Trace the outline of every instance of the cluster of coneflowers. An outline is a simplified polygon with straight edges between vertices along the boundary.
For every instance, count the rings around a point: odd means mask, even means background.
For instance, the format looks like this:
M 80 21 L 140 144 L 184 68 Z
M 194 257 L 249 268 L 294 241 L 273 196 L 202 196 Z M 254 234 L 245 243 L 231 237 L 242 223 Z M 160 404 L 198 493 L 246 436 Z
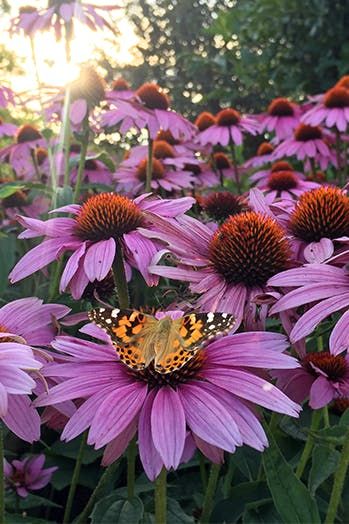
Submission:
M 264 426 L 269 411 L 297 417 L 303 405 L 309 405 L 318 424 L 328 424 L 328 409 L 345 410 L 349 405 L 349 272 L 349 201 L 346 189 L 348 163 L 349 77 L 344 77 L 325 93 L 298 103 L 276 97 L 262 115 L 243 115 L 235 108 L 223 107 L 217 114 L 201 113 L 193 123 L 173 110 L 168 92 L 151 82 L 134 89 L 121 77 L 108 86 L 90 67 L 85 67 L 79 78 L 43 107 L 47 119 L 39 125 L 0 120 L 0 132 L 5 144 L 0 151 L 2 174 L 0 193 L 2 199 L 1 234 L 18 236 L 16 263 L 8 276 L 19 298 L 0 308 L 0 415 L 5 427 L 29 443 L 39 440 L 42 423 L 59 431 L 64 442 L 86 434 L 87 444 L 104 450 L 102 466 L 110 466 L 126 452 L 129 460 L 129 493 L 133 494 L 134 458 L 137 452 L 149 480 L 160 479 L 163 487 L 167 471 L 176 469 L 199 452 L 214 464 L 222 464 L 239 446 L 246 445 L 262 452 L 269 445 Z M 163 297 L 162 315 L 176 318 L 191 311 L 234 315 L 235 323 L 231 332 L 203 345 L 185 365 L 171 373 L 156 372 L 153 363 L 139 371 L 120 361 L 115 341 L 99 327 L 87 321 L 87 311 L 93 307 L 116 307 L 148 311 L 155 301 L 150 297 Z M 22 9 L 11 30 L 23 29 L 31 38 L 35 32 L 53 26 L 58 33 L 70 30 L 73 16 L 92 26 L 106 23 L 93 5 L 68 2 L 51 2 L 48 10 Z M 46 485 L 54 469 L 43 470 L 43 456 L 5 463 L 6 482 L 21 496 Z M 0 87 L 0 104 L 8 114 L 22 101 L 6 86 Z M 47 289 L 46 299 L 21 295 L 20 280 L 32 281 L 25 289 Z M 245 135 L 253 135 L 256 151 L 251 158 L 241 161 Z M 70 122 L 62 144 L 60 137 L 46 131 L 52 123 L 67 126 L 66 118 Z M 171 303 L 165 297 L 167 287 L 177 291 Z M 297 476 L 301 477 L 307 463 L 304 459 Z M 203 522 L 209 509 L 205 506 Z

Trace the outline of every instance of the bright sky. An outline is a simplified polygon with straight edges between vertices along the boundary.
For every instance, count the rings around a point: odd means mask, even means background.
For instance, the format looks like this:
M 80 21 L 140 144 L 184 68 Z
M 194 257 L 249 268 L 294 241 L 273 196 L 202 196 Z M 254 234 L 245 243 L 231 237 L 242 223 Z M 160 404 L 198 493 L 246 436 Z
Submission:
M 130 23 L 126 19 L 123 10 L 115 10 L 111 16 L 105 11 L 105 17 L 112 16 L 117 22 L 117 28 L 121 34 L 114 35 L 107 29 L 94 32 L 87 27 L 79 23 L 76 24 L 75 36 L 71 44 L 72 54 L 72 64 L 69 68 L 66 62 L 63 42 L 57 43 L 51 30 L 36 35 L 35 40 L 35 49 L 38 59 L 40 81 L 45 85 L 54 87 L 64 85 L 69 81 L 76 78 L 80 64 L 90 61 L 97 47 L 102 48 L 104 43 L 106 48 L 111 48 L 113 61 L 119 64 L 133 63 L 134 59 L 132 48 L 138 41 Z M 11 17 L 1 17 L 0 22 L 0 42 L 5 45 L 24 61 L 19 63 L 26 73 L 22 76 L 13 76 L 7 80 L 11 82 L 11 86 L 18 92 L 27 92 L 37 87 L 29 39 L 23 35 L 16 35 L 10 39 L 7 30 Z M 47 7 L 47 0 L 39 0 L 32 2 L 25 0 L 10 0 L 12 11 L 11 16 L 15 16 L 20 6 L 31 5 L 37 7 Z M 115 0 L 94 0 L 90 2 L 95 5 L 113 5 Z M 115 47 L 111 47 L 111 39 L 115 39 Z

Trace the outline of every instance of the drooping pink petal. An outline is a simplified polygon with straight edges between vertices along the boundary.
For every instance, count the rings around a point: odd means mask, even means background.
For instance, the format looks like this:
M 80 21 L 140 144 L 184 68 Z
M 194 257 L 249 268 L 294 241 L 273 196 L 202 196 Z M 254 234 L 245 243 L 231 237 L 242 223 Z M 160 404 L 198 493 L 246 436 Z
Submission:
M 319 409 L 329 404 L 333 400 L 335 393 L 335 391 L 329 380 L 323 376 L 319 376 L 313 383 L 310 390 L 310 395 L 309 404 L 312 409 Z
M 116 249 L 116 244 L 114 238 L 98 242 L 89 247 L 84 258 L 84 269 L 88 279 L 92 282 L 95 280 L 101 281 L 106 277 L 112 266 L 115 257 Z
M 140 456 L 144 470 L 150 480 L 155 480 L 159 474 L 163 466 L 163 462 L 153 443 L 151 427 L 151 416 L 153 403 L 155 396 L 155 391 L 153 388 L 149 393 L 144 403 L 140 413 L 138 429 L 138 440 Z

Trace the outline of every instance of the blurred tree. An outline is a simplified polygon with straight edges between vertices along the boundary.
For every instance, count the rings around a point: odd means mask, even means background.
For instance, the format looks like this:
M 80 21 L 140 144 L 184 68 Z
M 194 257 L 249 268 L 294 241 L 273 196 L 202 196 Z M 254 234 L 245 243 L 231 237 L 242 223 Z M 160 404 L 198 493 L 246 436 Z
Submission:
M 177 109 L 193 116 L 204 108 L 216 111 L 220 103 L 236 106 L 243 110 L 263 110 L 272 97 L 281 95 L 299 98 L 308 93 L 320 93 L 330 86 L 349 69 L 349 2 L 345 0 L 250 0 L 143 0 L 127 0 L 127 10 L 140 38 L 138 49 L 141 64 L 136 67 L 127 66 L 121 72 L 136 86 L 147 80 L 156 80 L 160 85 L 168 87 Z

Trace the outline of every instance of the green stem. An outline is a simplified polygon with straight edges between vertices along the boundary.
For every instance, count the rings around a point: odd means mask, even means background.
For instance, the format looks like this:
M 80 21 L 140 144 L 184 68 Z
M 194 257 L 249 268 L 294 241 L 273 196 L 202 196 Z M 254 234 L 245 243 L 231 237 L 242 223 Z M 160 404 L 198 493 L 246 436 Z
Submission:
M 128 447 L 127 452 L 127 491 L 129 500 L 133 499 L 135 492 L 135 467 L 137 448 L 136 444 L 136 440 L 137 439 L 133 438 Z
M 235 147 L 234 143 L 231 143 L 231 153 L 234 171 L 237 191 L 239 195 L 242 194 L 241 182 L 239 173 L 238 169 L 238 165 L 237 163 Z
M 85 167 L 89 138 L 89 130 L 88 117 L 87 115 L 83 123 L 83 133 L 84 137 L 81 145 L 80 156 L 76 180 L 74 194 L 73 202 L 76 203 L 80 195 L 81 187 L 82 180 Z
M 313 448 L 314 442 L 314 438 L 312 432 L 316 431 L 319 427 L 322 415 L 322 410 L 314 410 L 312 416 L 310 431 L 302 454 L 296 470 L 296 476 L 300 479 L 303 473 L 311 454 Z
M 160 473 L 155 482 L 155 524 L 166 524 L 167 520 L 167 472 L 164 466 Z
M 63 143 L 64 165 L 64 186 L 69 185 L 70 179 L 70 168 L 69 164 L 70 156 L 70 137 L 71 133 L 70 124 L 70 90 L 69 85 L 66 89 L 63 110 L 63 117 L 62 121 L 63 125 Z
M 85 431 L 83 435 L 82 439 L 76 460 L 71 483 L 69 491 L 66 505 L 63 520 L 63 524 L 69 523 L 73 503 L 75 495 L 79 480 L 83 457 L 86 445 L 87 439 L 87 431 Z
M 215 494 L 220 471 L 220 464 L 212 464 L 211 470 L 207 487 L 205 495 L 204 500 L 200 522 L 202 524 L 208 524 L 209 522 L 210 516 L 212 512 L 214 499 Z
M 333 524 L 335 521 L 339 504 L 340 503 L 347 472 L 349 465 L 349 429 L 346 435 L 346 439 L 342 449 L 340 460 L 334 477 L 334 481 L 327 513 L 325 521 L 325 524 Z
M 205 458 L 203 454 L 201 453 L 199 453 L 199 457 L 200 473 L 203 489 L 205 491 L 207 487 L 207 474 L 205 462 Z
M 269 428 L 270 432 L 273 433 L 275 432 L 279 424 L 280 419 L 281 417 L 279 413 L 273 412 L 270 419 Z
M 129 297 L 127 281 L 125 271 L 123 254 L 121 245 L 118 242 L 116 255 L 114 261 L 113 267 L 114 279 L 117 291 L 118 297 L 119 307 L 124 309 L 129 307 Z
M 151 139 L 149 131 L 148 132 L 148 156 L 147 161 L 146 178 L 145 193 L 147 193 L 151 192 L 152 171 L 153 157 L 153 140 Z
M 0 423 L 0 524 L 4 524 L 5 522 L 5 489 L 4 468 L 4 447 L 3 430 L 3 426 L 1 422 Z
M 314 158 L 310 158 L 309 156 L 310 167 L 311 165 L 311 170 L 314 180 L 315 182 L 316 180 L 316 175 L 317 171 L 316 170 L 316 166 Z
M 235 469 L 235 467 L 234 463 L 232 459 L 232 455 L 230 454 L 229 453 L 228 464 L 228 470 L 225 476 L 223 486 L 223 492 L 224 498 L 229 498 L 231 490 L 232 481 Z
M 50 284 L 48 296 L 48 302 L 52 302 L 52 301 L 58 294 L 60 277 L 63 264 L 63 258 L 61 257 L 56 263 L 56 265 L 54 271 L 52 275 L 52 279 Z
M 325 406 L 322 410 L 323 415 L 324 427 L 325 428 L 329 428 L 330 426 L 329 415 L 328 406 Z
M 97 485 L 91 495 L 84 509 L 74 522 L 74 524 L 85 524 L 88 522 L 88 518 L 92 511 L 96 503 L 103 494 L 104 494 L 106 485 L 112 480 L 119 466 L 119 461 L 116 461 L 106 468 Z

